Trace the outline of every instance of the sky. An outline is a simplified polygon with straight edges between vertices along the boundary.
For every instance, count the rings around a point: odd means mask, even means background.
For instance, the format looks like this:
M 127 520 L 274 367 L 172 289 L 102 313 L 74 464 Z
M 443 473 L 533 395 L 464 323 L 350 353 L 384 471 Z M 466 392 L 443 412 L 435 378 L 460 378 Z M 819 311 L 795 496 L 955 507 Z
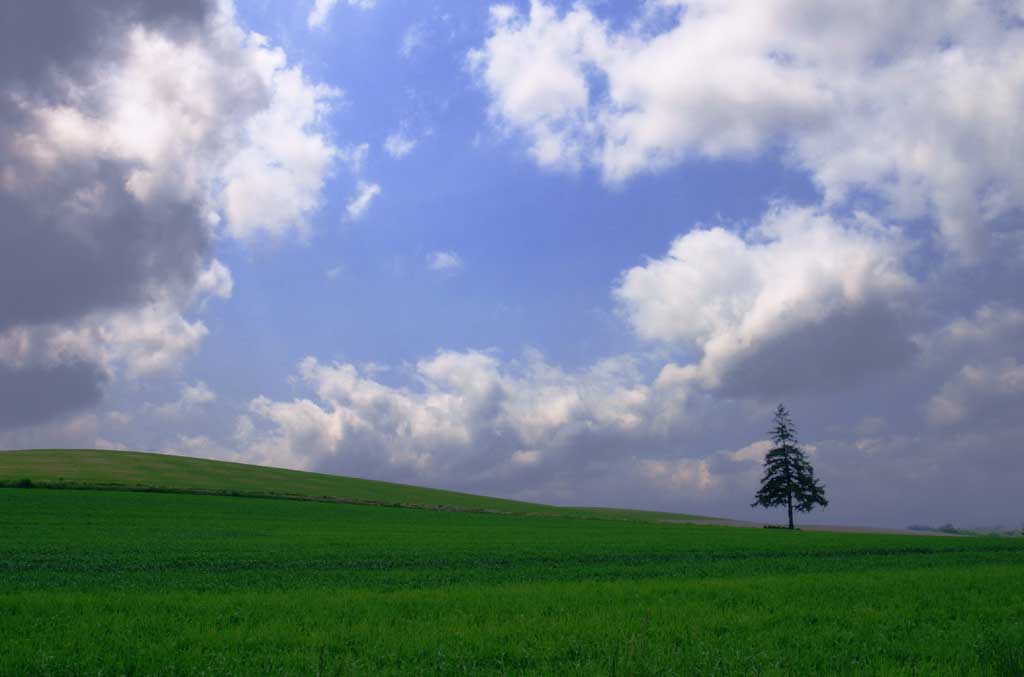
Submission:
M 784 402 L 831 504 L 807 521 L 903 527 L 910 524 L 1020 525 L 1024 459 L 1024 3 L 1019 0 L 827 1 L 662 0 L 504 3 L 416 0 L 68 1 L 0 6 L 0 448 L 81 447 L 146 450 L 358 476 L 552 503 L 646 508 L 750 519 L 779 517 L 752 507 L 774 408 Z

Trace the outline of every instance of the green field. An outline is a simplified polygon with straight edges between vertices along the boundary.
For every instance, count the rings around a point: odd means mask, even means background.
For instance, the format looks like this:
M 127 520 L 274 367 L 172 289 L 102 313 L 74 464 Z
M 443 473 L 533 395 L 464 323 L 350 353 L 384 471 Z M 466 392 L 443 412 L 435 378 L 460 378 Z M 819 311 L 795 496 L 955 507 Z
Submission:
M 439 508 L 472 511 L 619 519 L 648 520 L 691 518 L 696 516 L 682 514 L 603 508 L 578 508 L 545 505 L 364 479 L 170 455 L 124 451 L 74 450 L 21 450 L 0 452 L 0 485 L 16 485 L 27 480 L 38 486 L 49 487 L 142 490 L 333 501 L 397 507 Z
M 331 502 L 116 490 L 96 491 L 7 488 L 0 490 L 0 674 L 470 674 L 762 674 L 822 675 L 827 674 L 1024 674 L 1024 538 L 954 538 L 747 529 L 671 524 L 639 519 L 580 519 L 605 513 L 511 515 L 469 511 L 482 507 L 463 494 L 463 511 L 408 509 Z M 125 477 L 113 461 L 107 476 L 93 464 L 74 475 L 74 456 L 66 455 L 55 481 L 151 486 L 158 477 Z M 438 493 L 402 486 L 392 495 L 376 482 L 381 503 L 402 503 L 407 496 L 434 497 Z M 27 467 L 0 453 L 0 481 L 28 477 Z M 243 479 L 224 476 L 225 490 L 236 490 Z M 337 486 L 362 486 L 359 481 L 336 478 Z M 235 465 L 241 475 L 258 471 Z M 272 483 L 258 490 L 277 494 Z

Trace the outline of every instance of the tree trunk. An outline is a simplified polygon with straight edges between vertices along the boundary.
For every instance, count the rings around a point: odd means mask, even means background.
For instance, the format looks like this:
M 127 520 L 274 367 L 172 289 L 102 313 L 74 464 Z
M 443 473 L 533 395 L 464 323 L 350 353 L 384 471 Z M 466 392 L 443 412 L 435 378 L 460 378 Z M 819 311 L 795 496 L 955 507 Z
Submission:
M 787 498 L 788 498 L 788 516 L 789 522 L 788 529 L 794 529 L 793 514 L 792 497 L 792 493 L 790 493 Z

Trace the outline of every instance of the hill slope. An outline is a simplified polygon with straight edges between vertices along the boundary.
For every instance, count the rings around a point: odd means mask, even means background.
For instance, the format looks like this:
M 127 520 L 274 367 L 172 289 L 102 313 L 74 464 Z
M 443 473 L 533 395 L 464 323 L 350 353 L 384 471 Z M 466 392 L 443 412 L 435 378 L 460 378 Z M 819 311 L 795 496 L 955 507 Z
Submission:
M 567 508 L 365 479 L 155 453 L 82 449 L 78 450 L 24 450 L 0 452 L 0 485 L 10 485 L 28 479 L 35 485 L 228 494 L 365 503 L 397 506 L 544 515 L 555 515 L 612 519 L 654 520 L 693 517 L 679 514 L 602 508 Z

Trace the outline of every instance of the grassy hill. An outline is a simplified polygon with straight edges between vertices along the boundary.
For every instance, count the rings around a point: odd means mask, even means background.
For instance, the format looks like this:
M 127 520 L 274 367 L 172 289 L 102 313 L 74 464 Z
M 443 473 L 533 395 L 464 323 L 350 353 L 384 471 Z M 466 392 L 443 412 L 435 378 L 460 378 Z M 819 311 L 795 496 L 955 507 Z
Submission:
M 29 480 L 33 485 L 62 487 L 143 490 L 190 493 L 230 494 L 440 509 L 649 521 L 695 517 L 680 514 L 605 508 L 580 508 L 552 506 L 407 485 L 326 474 L 162 454 L 125 451 L 91 450 L 39 450 L 0 451 L 0 484 L 9 486 Z

